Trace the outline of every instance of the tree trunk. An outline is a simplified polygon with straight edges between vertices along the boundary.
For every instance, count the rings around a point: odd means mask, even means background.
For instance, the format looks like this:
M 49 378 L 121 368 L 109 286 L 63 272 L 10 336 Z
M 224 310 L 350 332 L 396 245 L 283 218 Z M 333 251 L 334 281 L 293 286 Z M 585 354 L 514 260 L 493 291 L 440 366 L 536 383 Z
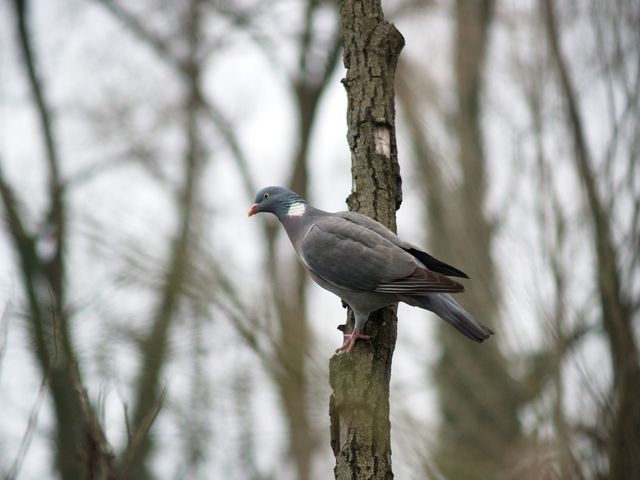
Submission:
M 396 230 L 395 213 L 401 202 L 401 181 L 398 164 L 395 131 L 394 78 L 398 57 L 405 40 L 393 25 L 385 21 L 380 0 L 341 0 L 340 8 L 346 77 L 343 81 L 348 96 L 348 141 L 351 152 L 353 187 L 347 202 L 350 209 L 367 215 Z M 392 357 L 396 340 L 397 319 L 394 308 L 386 308 L 371 315 L 366 329 L 372 340 L 359 343 L 355 350 L 346 354 L 334 355 L 330 361 L 330 384 L 333 390 L 330 401 L 331 444 L 336 460 L 335 479 L 392 479 L 389 408 L 389 391 Z M 353 314 L 349 312 L 346 328 L 353 329 Z
M 13 240 L 27 302 L 31 337 L 37 362 L 51 395 L 53 412 L 55 419 L 55 463 L 60 479 L 96 478 L 113 478 L 112 454 L 101 427 L 92 410 L 82 384 L 72 339 L 66 296 L 65 259 L 67 240 L 66 190 L 60 177 L 59 158 L 52 113 L 46 95 L 45 85 L 38 69 L 37 57 L 31 41 L 30 18 L 30 3 L 26 0 L 14 0 L 15 23 L 18 36 L 18 44 L 43 139 L 43 151 L 47 166 L 49 203 L 44 222 L 47 228 L 40 228 L 44 233 L 30 232 L 20 210 L 21 202 L 0 169 L 0 196 L 6 212 L 7 226 Z M 42 239 L 54 245 L 53 254 L 46 255 L 38 251 L 37 245 Z M 14 478 L 20 474 L 18 460 L 8 477 Z

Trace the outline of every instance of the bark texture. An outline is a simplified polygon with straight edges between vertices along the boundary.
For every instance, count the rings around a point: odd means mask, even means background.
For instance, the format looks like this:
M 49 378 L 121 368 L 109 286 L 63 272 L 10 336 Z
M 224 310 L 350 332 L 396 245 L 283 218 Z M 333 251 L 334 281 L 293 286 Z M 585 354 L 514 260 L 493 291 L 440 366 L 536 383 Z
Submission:
M 395 231 L 396 227 L 395 214 L 401 203 L 401 182 L 397 157 L 395 130 L 394 77 L 399 54 L 404 44 L 404 39 L 393 25 L 385 21 L 379 0 L 342 0 L 340 6 L 346 77 L 343 81 L 348 96 L 348 142 L 351 152 L 353 187 L 347 201 L 349 208 L 374 218 Z M 397 320 L 394 308 L 387 308 L 372 314 L 366 327 L 366 333 L 373 337 L 370 341 L 360 342 L 350 354 L 335 355 L 330 362 L 330 383 L 333 390 L 330 401 L 331 444 L 336 460 L 335 479 L 393 479 L 391 460 L 389 406 L 389 388 L 392 358 L 396 340 Z M 353 314 L 349 312 L 345 329 L 349 332 L 353 327 Z

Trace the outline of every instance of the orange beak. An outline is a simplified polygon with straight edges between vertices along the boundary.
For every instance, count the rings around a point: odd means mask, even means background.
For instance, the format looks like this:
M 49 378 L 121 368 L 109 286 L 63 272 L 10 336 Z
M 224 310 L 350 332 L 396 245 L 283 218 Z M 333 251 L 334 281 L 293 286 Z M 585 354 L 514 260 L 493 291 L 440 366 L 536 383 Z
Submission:
M 258 209 L 258 205 L 257 204 L 253 204 L 249 210 L 248 213 L 248 217 L 250 217 L 256 213 L 257 213 Z

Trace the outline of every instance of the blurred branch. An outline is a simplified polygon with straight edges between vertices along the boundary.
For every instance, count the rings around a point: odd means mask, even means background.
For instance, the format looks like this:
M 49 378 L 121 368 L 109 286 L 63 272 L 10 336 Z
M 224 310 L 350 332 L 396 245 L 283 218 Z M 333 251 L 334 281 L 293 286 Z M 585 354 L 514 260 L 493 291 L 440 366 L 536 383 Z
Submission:
M 27 427 L 23 436 L 18 453 L 11 469 L 5 478 L 7 480 L 12 480 L 17 479 L 28 450 L 36 428 L 39 414 L 46 391 L 49 380 L 53 370 L 57 366 L 58 358 L 56 317 L 52 314 L 52 320 L 54 352 L 48 367 L 46 370 L 37 393 L 36 400 L 31 410 L 28 420 Z
M 210 305 L 222 312 L 239 335 L 259 358 L 269 373 L 275 376 L 284 374 L 282 362 L 277 359 L 280 355 L 279 350 L 283 348 L 291 348 L 290 344 L 283 346 L 280 339 L 276 337 L 268 319 L 271 315 L 269 302 L 262 299 L 250 300 L 244 299 L 246 290 L 237 288 L 207 249 L 193 246 L 194 252 L 191 258 L 192 264 L 189 269 L 190 276 L 185 281 L 185 294 L 191 298 L 196 304 L 205 306 Z
M 7 347 L 8 334 L 9 330 L 9 319 L 11 302 L 12 301 L 8 300 L 3 310 L 2 315 L 0 315 L 0 380 L 2 377 L 2 369 Z
M 598 266 L 598 279 L 603 305 L 603 313 L 606 327 L 610 329 L 615 348 L 612 352 L 615 364 L 619 367 L 623 363 L 619 355 L 625 355 L 635 350 L 632 334 L 627 340 L 628 316 L 620 287 L 617 269 L 617 252 L 612 240 L 609 223 L 610 216 L 605 211 L 601 197 L 597 189 L 597 183 L 592 168 L 592 160 L 585 136 L 583 123 L 579 111 L 577 98 L 566 61 L 561 51 L 553 0 L 545 0 L 543 10 L 546 29 L 551 50 L 557 69 L 566 106 L 570 129 L 573 136 L 575 151 L 574 157 L 581 182 L 586 192 L 591 214 L 594 224 L 594 233 Z M 614 351 L 623 346 L 623 350 L 619 352 Z
M 222 112 L 211 99 L 206 98 L 202 92 L 197 91 L 205 113 L 227 144 L 237 164 L 246 194 L 250 199 L 256 191 L 256 187 L 251 177 L 246 155 L 232 128 Z M 151 45 L 160 57 L 172 64 L 181 75 L 189 74 L 186 61 L 171 53 L 169 42 L 161 38 L 156 34 L 145 28 L 141 21 L 122 7 L 114 0 L 95 0 L 104 6 L 139 38 L 145 43 Z M 300 83 L 298 89 L 300 101 L 315 103 L 326 85 L 328 79 L 336 64 L 339 57 L 340 47 L 339 37 L 336 35 L 331 47 L 319 81 L 314 85 L 313 92 L 307 92 L 306 82 Z M 300 54 L 301 67 L 300 72 L 304 74 L 310 50 L 312 21 L 313 12 L 318 5 L 315 0 L 310 0 L 304 37 L 306 40 Z M 224 9 L 223 13 L 228 13 L 228 9 Z M 309 110 L 316 110 L 314 106 Z M 310 127 L 303 130 L 310 131 Z M 314 101 L 310 102 L 309 97 Z
M 571 448 L 569 427 L 564 410 L 565 394 L 565 385 L 563 375 L 563 368 L 568 355 L 568 351 L 584 333 L 585 329 L 578 325 L 571 334 L 567 334 L 567 311 L 565 298 L 567 291 L 567 274 L 562 267 L 563 250 L 566 242 L 566 221 L 553 182 L 553 177 L 544 147 L 545 125 L 542 113 L 544 86 L 541 65 L 534 60 L 528 70 L 518 62 L 520 79 L 532 121 L 532 133 L 534 137 L 536 162 L 538 170 L 539 186 L 541 193 L 536 211 L 541 234 L 540 243 L 546 250 L 554 288 L 553 309 L 549 329 L 553 333 L 551 346 L 540 349 L 528 360 L 528 381 L 524 384 L 529 387 L 530 398 L 537 398 L 549 380 L 553 383 L 554 393 L 552 411 L 559 460 L 558 465 L 561 478 L 569 478 L 581 471 L 577 460 Z M 552 221 L 547 220 L 547 216 L 553 216 Z
M 90 182 L 101 175 L 116 169 L 129 166 L 133 156 L 133 152 L 124 152 L 111 156 L 93 162 L 89 165 L 78 170 L 73 175 L 66 178 L 64 182 L 64 187 L 67 192 L 71 188 L 83 185 Z
M 265 328 L 266 323 L 260 321 L 257 313 L 252 311 L 243 300 L 239 292 L 231 282 L 224 272 L 219 268 L 218 263 L 205 252 L 200 250 L 197 256 L 198 264 L 193 264 L 190 270 L 191 276 L 186 285 L 188 289 L 187 293 L 199 304 L 207 304 L 212 303 L 227 316 L 240 336 L 265 363 L 269 367 L 272 363 L 267 349 L 259 343 L 259 338 L 265 338 L 271 340 L 271 345 L 276 344 L 271 331 Z M 267 308 L 263 308 L 263 316 L 267 315 Z
M 297 462 L 298 476 L 303 480 L 309 476 L 312 435 L 308 425 L 307 410 L 304 406 L 306 392 L 305 365 L 310 332 L 305 317 L 305 283 L 300 266 L 296 266 L 288 277 L 295 286 L 296 294 L 285 296 L 280 286 L 274 286 L 273 298 L 280 324 L 279 335 L 276 339 L 271 330 L 263 325 L 262 318 L 247 310 L 236 298 L 237 293 L 230 284 L 214 296 L 217 307 L 223 311 L 238 333 L 266 364 L 278 386 L 292 431 L 291 449 Z M 198 63 L 177 55 L 175 59 L 166 52 L 179 50 L 170 48 L 172 40 L 162 39 L 156 34 L 144 28 L 143 22 L 121 8 L 114 8 L 114 1 L 100 0 L 131 32 L 158 52 L 161 59 L 167 60 L 181 80 L 190 86 L 199 110 L 210 123 L 225 142 L 238 169 L 246 196 L 252 198 L 256 188 L 251 175 L 246 154 L 231 123 L 213 99 L 206 97 L 199 82 L 192 82 L 193 67 L 204 68 L 203 51 L 206 56 L 214 43 L 200 42 L 193 55 Z M 318 75 L 306 75 L 306 69 L 311 66 L 312 59 L 311 53 L 315 38 L 313 31 L 313 17 L 319 2 L 311 0 L 308 6 L 304 35 L 306 39 L 300 47 L 301 64 L 297 73 L 291 81 L 295 93 L 300 118 L 298 144 L 294 155 L 290 186 L 304 197 L 307 187 L 307 152 L 319 99 L 339 58 L 340 40 L 338 34 L 332 37 L 327 59 Z M 277 277 L 278 264 L 275 253 L 276 232 L 272 227 L 264 226 L 269 251 L 268 270 L 273 278 Z M 225 7 L 213 1 L 213 10 L 223 16 L 230 15 L 231 20 L 247 26 L 248 17 L 243 14 L 239 16 L 236 7 Z M 267 338 L 270 343 L 262 346 L 260 338 Z
M 420 118 L 421 104 L 416 93 L 411 88 L 415 77 L 413 65 L 404 57 L 399 63 L 399 74 L 396 82 L 398 99 L 408 127 L 412 146 L 415 152 L 413 156 L 417 164 L 417 172 L 420 177 L 420 182 L 426 186 L 423 190 L 426 202 L 427 214 L 431 228 L 444 238 L 450 238 L 451 234 L 448 230 L 448 225 L 445 219 L 448 214 L 449 205 L 444 201 L 446 197 L 445 193 L 446 187 L 440 166 L 428 141 L 423 123 Z M 426 92 L 430 97 L 437 97 L 434 85 L 433 91 Z
M 257 189 L 250 172 L 248 159 L 237 137 L 233 127 L 229 121 L 215 103 L 210 99 L 206 99 L 200 91 L 200 99 L 202 103 L 203 110 L 224 140 L 232 154 L 232 157 L 236 162 L 247 198 L 252 199 Z
M 18 478 L 21 469 L 32 440 L 37 425 L 39 413 L 46 393 L 51 369 L 48 369 L 43 377 L 37 393 L 36 399 L 29 415 L 27 427 L 21 441 L 18 453 L 10 470 L 4 478 L 7 480 L 14 480 Z
M 49 186 L 50 202 L 47 222 L 51 228 L 44 235 L 50 235 L 53 239 L 55 251 L 51 259 L 39 258 L 35 251 L 35 237 L 25 243 L 31 243 L 32 258 L 46 277 L 54 293 L 54 298 L 57 303 L 56 310 L 61 316 L 60 321 L 60 334 L 62 346 L 69 359 L 74 357 L 67 320 L 61 315 L 64 310 L 64 262 L 63 258 L 66 241 L 66 211 L 63 195 L 63 186 L 59 173 L 59 160 L 56 145 L 54 138 L 50 109 L 46 100 L 42 82 L 37 73 L 35 56 L 32 49 L 27 21 L 28 0 L 14 0 L 15 9 L 19 35 L 19 42 L 23 57 L 23 64 L 25 68 L 40 121 L 41 130 L 44 138 L 46 157 L 49 168 Z M 15 208 L 11 216 L 16 228 L 23 232 L 16 232 L 18 236 L 23 236 L 24 229 L 20 226 L 17 217 L 17 212 Z
M 552 211 L 555 219 L 554 225 L 555 237 L 550 254 L 550 265 L 554 287 L 554 295 L 553 330 L 556 336 L 554 345 L 548 355 L 552 360 L 550 367 L 554 386 L 553 417 L 559 451 L 561 478 L 571 478 L 572 472 L 581 473 L 580 465 L 571 449 L 569 425 L 564 411 L 565 395 L 565 385 L 563 375 L 563 364 L 568 355 L 568 349 L 582 336 L 583 332 L 579 325 L 575 328 L 572 334 L 567 335 L 565 297 L 567 293 L 567 272 L 562 267 L 562 258 L 566 240 L 566 220 L 563 214 L 558 197 L 554 188 L 543 146 L 543 124 L 539 104 L 533 110 L 537 117 L 534 121 L 536 125 L 536 147 L 538 151 L 538 159 L 546 194 L 551 200 Z M 537 379 L 544 378 L 544 374 L 538 376 L 530 375 L 530 383 L 535 385 Z
M 340 36 L 339 23 L 335 32 L 328 38 L 332 39 L 323 51 L 327 53 L 323 62 L 315 61 L 312 57 L 314 42 L 314 19 L 317 9 L 321 6 L 322 0 L 307 0 L 304 17 L 304 28 L 300 38 L 300 42 L 298 56 L 298 67 L 296 73 L 291 82 L 295 90 L 304 89 L 314 92 L 318 92 L 314 96 L 319 96 L 326 86 L 331 74 L 335 69 L 339 60 L 342 49 L 342 42 Z M 315 77 L 309 75 L 309 71 L 310 65 L 316 66 L 317 64 L 321 64 L 321 69 Z
M 639 67 L 634 82 L 634 89 L 625 100 L 622 112 L 616 117 L 614 116 L 611 121 L 612 129 L 612 133 L 607 144 L 605 156 L 605 167 L 608 174 L 606 178 L 613 178 L 612 174 L 614 162 L 621 138 L 624 131 L 624 127 L 628 122 L 637 121 L 638 117 L 638 107 L 640 95 L 640 69 Z M 616 197 L 611 194 L 609 209 L 613 209 L 613 202 Z M 634 163 L 634 157 L 630 157 L 630 162 L 629 169 L 635 168 Z M 611 185 L 612 191 L 617 191 L 616 185 Z M 609 102 L 615 102 L 612 98 Z M 623 178 L 623 182 L 629 180 Z M 638 59 L 640 64 L 640 55 Z
M 57 151 L 52 130 L 52 124 L 50 112 L 36 67 L 27 24 L 27 16 L 26 11 L 29 6 L 29 0 L 14 0 L 19 36 L 19 45 L 23 56 L 24 64 L 40 122 L 41 130 L 44 137 L 45 150 L 50 172 L 50 187 L 52 199 L 62 193 L 59 191 L 60 179 L 58 165 L 59 164 Z M 56 201 L 51 203 L 55 205 Z
M 152 47 L 159 57 L 173 67 L 183 80 L 189 82 L 189 78 L 192 74 L 192 62 L 172 52 L 169 40 L 162 39 L 159 34 L 153 32 L 146 28 L 142 22 L 124 8 L 115 0 L 94 0 L 103 5 L 137 37 L 144 43 Z M 248 198 L 252 198 L 256 188 L 251 176 L 246 155 L 229 121 L 213 101 L 205 97 L 199 84 L 195 84 L 194 96 L 200 106 L 226 143 L 236 163 Z M 199 68 L 203 68 L 206 59 L 197 57 L 199 52 L 192 52 L 193 56 L 198 58 L 198 62 L 202 64 Z
M 611 437 L 608 443 L 608 455 L 611 479 L 633 478 L 640 476 L 640 410 L 635 403 L 640 393 L 640 364 L 629 305 L 624 296 L 618 269 L 618 251 L 614 242 L 611 231 L 612 214 L 607 210 L 598 189 L 595 175 L 592 169 L 593 161 L 587 142 L 583 121 L 579 111 L 578 99 L 566 59 L 561 48 L 554 0 L 544 0 L 542 7 L 542 14 L 551 53 L 556 67 L 565 104 L 569 128 L 573 138 L 575 165 L 582 185 L 585 189 L 593 226 L 593 240 L 595 245 L 597 280 L 603 326 L 606 332 L 613 365 L 615 410 L 611 427 Z
M 192 241 L 195 218 L 195 208 L 203 159 L 198 117 L 202 107 L 200 94 L 202 66 L 198 58 L 201 30 L 199 0 L 190 0 L 184 26 L 188 39 L 188 51 L 183 63 L 185 68 L 183 77 L 185 96 L 182 106 L 186 120 L 184 127 L 185 150 L 183 160 L 184 174 L 178 200 L 178 213 L 179 223 L 172 241 L 167 262 L 167 268 L 162 287 L 158 293 L 157 304 L 153 317 L 153 322 L 141 345 L 142 364 L 135 387 L 135 403 L 133 411 L 132 425 L 136 432 L 132 443 L 128 445 L 124 454 L 124 475 L 137 479 L 149 478 L 148 460 L 153 447 L 152 438 L 146 434 L 157 414 L 153 407 L 157 399 L 164 396 L 163 392 L 159 393 L 161 373 L 166 363 L 169 349 L 169 337 L 172 326 L 177 321 L 185 277 L 189 263 L 189 247 Z
M 394 21 L 407 17 L 410 15 L 415 15 L 422 10 L 426 10 L 434 7 L 443 6 L 441 0 L 397 0 L 391 5 L 389 7 L 388 17 Z M 445 8 L 449 6 L 446 4 Z
M 50 361 L 43 324 L 43 320 L 40 307 L 35 279 L 39 265 L 39 261 L 36 251 L 34 238 L 26 229 L 23 223 L 13 191 L 7 182 L 0 163 L 0 193 L 3 203 L 8 227 L 20 260 L 23 285 L 29 304 L 29 310 L 31 314 L 31 324 L 33 328 L 32 338 L 36 346 L 36 351 L 39 363 L 43 371 L 48 371 Z
M 82 416 L 84 424 L 84 440 L 82 444 L 82 449 L 84 464 L 84 474 L 86 479 L 107 480 L 116 480 L 117 478 L 113 463 L 115 457 L 106 437 L 103 429 L 90 404 L 87 392 L 80 382 L 79 378 L 76 374 L 74 384 L 79 401 Z
M 577 346 L 588 334 L 592 333 L 592 329 L 586 325 L 580 324 L 574 328 L 567 332 L 555 333 L 554 338 L 554 342 L 546 348 L 542 348 L 530 355 L 525 355 L 524 357 L 527 373 L 522 382 L 525 397 L 530 400 L 536 399 L 543 393 L 543 389 L 547 386 L 548 382 L 553 381 L 557 387 L 556 377 L 562 369 L 562 362 Z M 555 312 L 554 320 L 558 321 L 557 312 Z
M 41 80 L 38 75 L 35 58 L 32 49 L 27 21 L 28 0 L 14 0 L 19 37 L 19 44 L 23 58 L 23 63 L 29 82 L 39 120 L 44 142 L 46 157 L 49 169 L 49 190 L 50 202 L 47 220 L 51 225 L 52 234 L 55 239 L 55 252 L 49 263 L 49 278 L 56 293 L 56 298 L 59 302 L 58 311 L 62 311 L 64 303 L 62 283 L 64 278 L 64 267 L 63 256 L 66 240 L 66 210 L 64 206 L 63 187 L 60 176 L 58 152 L 54 138 L 51 112 L 47 102 Z M 65 347 L 70 349 L 66 324 L 63 320 L 62 331 L 62 342 Z
M 31 45 L 27 14 L 28 2 L 24 0 L 14 0 L 15 22 L 18 33 L 18 42 L 22 55 L 23 64 L 29 83 L 44 140 L 44 149 L 49 171 L 49 202 L 46 220 L 47 227 L 40 239 L 28 232 L 21 217 L 12 188 L 0 170 L 0 191 L 8 220 L 9 228 L 19 262 L 19 266 L 30 313 L 31 337 L 35 345 L 35 356 L 44 375 L 49 372 L 49 384 L 54 406 L 56 425 L 56 465 L 62 478 L 72 480 L 81 477 L 82 468 L 78 461 L 77 450 L 85 440 L 82 420 L 77 415 L 80 400 L 74 388 L 74 375 L 78 375 L 65 306 L 65 291 L 64 256 L 66 241 L 66 210 L 58 167 L 58 154 L 55 143 L 50 110 L 45 98 L 42 80 L 37 73 L 35 54 Z M 61 346 L 60 360 L 52 367 L 48 343 L 52 340 L 44 321 L 46 314 L 43 310 L 48 300 L 52 308 L 52 321 L 57 322 L 55 346 L 56 353 L 58 340 Z M 49 257 L 39 254 L 36 247 L 36 241 L 51 242 L 55 253 Z
M 313 21 L 314 13 L 318 5 L 318 0 L 307 0 L 305 7 L 304 22 L 304 29 L 301 36 L 299 48 L 298 64 L 299 66 L 298 71 L 300 75 L 300 81 L 306 78 L 309 58 L 312 43 L 313 33 Z
M 120 471 L 120 477 L 122 480 L 135 479 L 140 478 L 135 476 L 136 469 L 138 468 L 138 464 L 137 460 L 139 452 L 143 447 L 144 442 L 148 439 L 149 432 L 164 404 L 167 393 L 166 385 L 162 387 L 160 394 L 153 404 L 149 406 L 144 418 L 138 425 L 135 432 L 132 437 L 129 430 L 130 426 L 128 420 L 126 406 L 125 407 L 125 419 L 127 423 L 128 443 L 122 465 Z
M 308 323 L 306 295 L 308 278 L 301 264 L 295 259 L 287 269 L 282 268 L 283 262 L 278 258 L 276 246 L 279 231 L 265 224 L 264 233 L 267 240 L 267 270 L 270 278 L 285 278 L 287 283 L 280 281 L 269 286 L 279 323 L 279 335 L 274 346 L 274 362 L 278 369 L 271 368 L 290 429 L 289 451 L 296 467 L 297 478 L 304 480 L 312 478 L 312 457 L 318 445 L 317 433 L 312 427 L 309 414 L 309 352 L 314 342 L 313 332 Z M 313 53 L 319 42 L 314 20 L 321 2 L 317 0 L 307 0 L 304 6 L 303 29 L 298 42 L 298 57 L 297 70 L 288 78 L 295 97 L 298 119 L 295 151 L 292 158 L 292 167 L 288 183 L 288 188 L 308 199 L 309 176 L 308 171 L 309 147 L 320 100 L 340 57 L 341 41 L 339 30 L 331 37 L 328 45 L 320 50 L 327 55 L 323 60 L 316 60 Z
M 278 49 L 270 37 L 259 30 L 259 26 L 257 26 L 255 20 L 265 13 L 273 10 L 273 0 L 262 0 L 253 5 L 245 6 L 235 2 L 229 2 L 225 0 L 207 0 L 207 3 L 211 8 L 213 12 L 222 16 L 230 21 L 233 26 L 246 33 L 255 45 L 259 47 L 274 67 L 281 67 L 281 62 L 277 57 Z M 219 42 L 215 42 L 207 46 L 205 50 L 206 54 L 211 53 L 215 48 L 219 48 Z
M 116 0 L 93 0 L 103 6 L 125 25 L 135 36 L 151 47 L 158 55 L 161 58 L 173 66 L 179 69 L 183 69 L 183 63 L 177 54 L 173 52 L 168 40 L 162 38 L 159 33 L 154 32 L 147 28 L 143 22 L 125 8 Z

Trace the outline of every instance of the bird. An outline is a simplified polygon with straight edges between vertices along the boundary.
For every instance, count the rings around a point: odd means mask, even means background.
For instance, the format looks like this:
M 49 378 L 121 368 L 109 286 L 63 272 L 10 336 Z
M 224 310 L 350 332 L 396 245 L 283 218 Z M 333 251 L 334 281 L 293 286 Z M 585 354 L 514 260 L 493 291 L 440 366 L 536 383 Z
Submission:
M 494 332 L 462 308 L 449 294 L 464 292 L 464 286 L 450 277 L 470 278 L 464 272 L 431 256 L 422 249 L 399 238 L 396 234 L 374 219 L 356 212 L 344 211 L 331 213 L 312 207 L 299 194 L 279 186 L 267 186 L 260 190 L 248 212 L 249 217 L 259 213 L 270 213 L 276 216 L 283 226 L 300 261 L 310 276 L 318 285 L 340 297 L 353 311 L 355 319 L 354 329 L 345 338 L 342 346 L 335 353 L 351 352 L 359 339 L 367 340 L 371 337 L 363 333 L 370 314 L 386 306 L 401 302 L 433 312 L 468 338 L 479 343 L 490 337 Z

